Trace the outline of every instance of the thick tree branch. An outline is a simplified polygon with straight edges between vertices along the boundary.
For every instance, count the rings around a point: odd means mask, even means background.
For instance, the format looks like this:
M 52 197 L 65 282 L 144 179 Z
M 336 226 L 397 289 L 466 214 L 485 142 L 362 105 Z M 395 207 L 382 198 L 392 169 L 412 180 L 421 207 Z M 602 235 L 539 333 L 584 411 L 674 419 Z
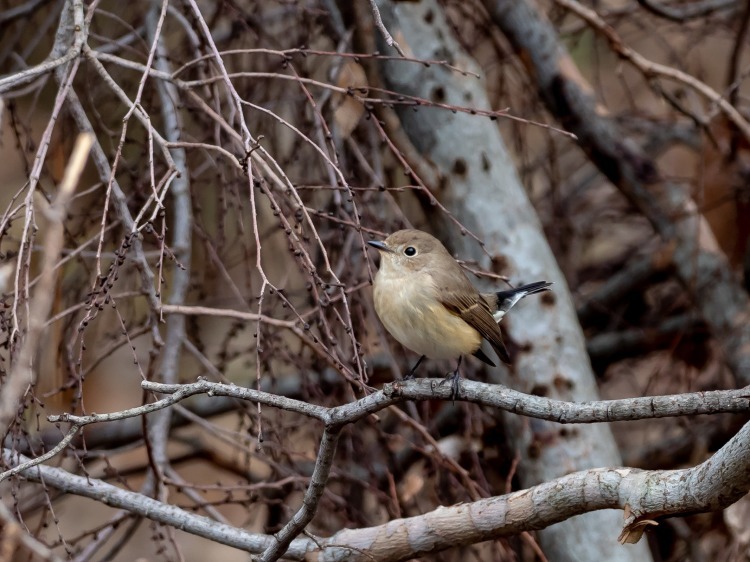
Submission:
M 503 410 L 520 415 L 561 423 L 599 423 L 691 415 L 725 413 L 750 412 L 750 387 L 737 390 L 714 391 L 574 403 L 526 394 L 506 387 L 469 380 L 461 380 L 459 396 L 455 399 Z M 382 390 L 350 403 L 328 408 L 254 389 L 202 380 L 195 383 L 172 385 L 143 381 L 142 386 L 145 390 L 171 395 L 156 402 L 119 412 L 81 416 L 66 414 L 48 416 L 51 423 L 66 422 L 83 426 L 95 423 L 109 422 L 142 415 L 165 408 L 197 394 L 228 397 L 256 402 L 315 419 L 330 427 L 352 423 L 395 404 L 411 400 L 451 400 L 452 389 L 440 383 L 443 379 L 412 379 L 386 384 Z
M 626 513 L 622 541 L 633 540 L 640 536 L 645 525 L 656 518 L 721 509 L 736 501 L 750 489 L 747 453 L 750 449 L 750 424 L 746 424 L 726 445 L 711 458 L 694 468 L 671 471 L 646 471 L 624 468 L 601 468 L 577 472 L 525 490 L 436 510 L 416 517 L 394 520 L 377 527 L 342 530 L 328 538 L 304 538 L 291 541 L 284 558 L 302 561 L 313 554 L 319 562 L 330 560 L 361 560 L 400 561 L 454 547 L 540 529 L 582 513 L 605 509 L 621 509 Z M 217 542 L 253 553 L 260 553 L 276 543 L 273 537 L 251 533 L 114 486 L 95 479 L 76 476 L 58 468 L 39 466 L 23 470 L 22 476 L 30 480 L 44 483 L 61 491 L 86 497 Z M 26 462 L 27 458 L 4 449 L 2 461 L 11 465 Z
M 673 260 L 677 274 L 693 299 L 720 347 L 728 364 L 741 385 L 750 384 L 750 301 L 736 278 L 726 257 L 720 250 L 708 225 L 684 187 L 659 178 L 655 162 L 598 106 L 549 22 L 525 0 L 487 0 L 485 4 L 495 22 L 512 43 L 536 80 L 547 107 L 566 127 L 578 137 L 580 146 L 589 156 L 593 164 L 638 207 L 664 239 L 674 245 Z

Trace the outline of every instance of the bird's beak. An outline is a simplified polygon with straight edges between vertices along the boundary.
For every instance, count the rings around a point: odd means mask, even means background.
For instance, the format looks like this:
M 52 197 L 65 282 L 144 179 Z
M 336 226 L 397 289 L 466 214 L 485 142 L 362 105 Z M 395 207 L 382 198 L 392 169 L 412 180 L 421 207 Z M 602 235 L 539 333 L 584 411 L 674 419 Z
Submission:
M 392 252 L 394 251 L 386 245 L 383 241 L 368 241 L 367 244 L 375 248 L 380 251 L 393 253 Z

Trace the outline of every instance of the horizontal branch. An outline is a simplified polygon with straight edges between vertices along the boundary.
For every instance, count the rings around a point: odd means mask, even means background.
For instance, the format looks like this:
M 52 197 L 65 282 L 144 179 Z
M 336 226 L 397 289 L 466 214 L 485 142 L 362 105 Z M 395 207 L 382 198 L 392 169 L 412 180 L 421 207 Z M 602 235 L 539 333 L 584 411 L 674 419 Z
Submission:
M 282 320 L 264 315 L 231 309 L 225 309 L 191 305 L 162 304 L 160 310 L 163 314 L 172 315 L 199 316 L 207 316 L 231 318 L 252 322 L 256 322 L 260 321 L 266 324 L 272 325 L 280 327 L 293 328 L 298 324 L 294 321 Z
M 85 432 L 85 446 L 87 450 L 112 449 L 128 444 L 143 438 L 143 424 L 136 414 L 115 424 L 90 424 Z M 306 372 L 280 379 L 262 378 L 261 383 L 261 390 L 292 399 L 303 399 L 303 388 L 306 384 L 317 385 L 327 385 L 333 387 L 347 383 L 331 369 L 321 372 Z M 31 436 L 6 436 L 4 446 L 26 455 L 31 454 L 35 447 L 47 451 L 59 445 L 61 438 L 60 430 L 52 425 Z M 238 409 L 242 402 L 230 397 L 204 396 L 184 404 L 185 411 L 205 419 L 224 414 Z M 172 429 L 182 427 L 193 422 L 178 411 L 171 421 Z M 74 439 L 69 443 L 74 447 L 83 447 L 83 437 Z
M 574 403 L 525 394 L 506 387 L 462 379 L 458 400 L 496 408 L 517 414 L 559 423 L 594 423 L 648 419 L 689 415 L 749 412 L 750 408 L 750 388 L 734 390 L 714 391 Z M 319 420 L 329 429 L 336 430 L 390 406 L 409 400 L 454 399 L 451 386 L 439 384 L 444 379 L 415 379 L 386 384 L 383 389 L 354 402 L 335 407 L 326 407 L 264 391 L 204 380 L 187 384 L 165 384 L 143 380 L 141 385 L 144 390 L 170 395 L 157 401 L 133 408 L 106 414 L 75 415 L 66 413 L 48 416 L 48 420 L 53 423 L 65 422 L 73 424 L 65 438 L 65 444 L 69 443 L 78 430 L 90 424 L 124 420 L 159 411 L 197 394 L 226 397 L 249 401 L 296 413 Z M 50 451 L 29 464 L 40 464 L 52 456 Z M 20 469 L 10 469 L 0 474 L 1 481 Z M 58 445 L 52 454 L 59 452 L 63 447 Z
M 503 386 L 463 379 L 460 384 L 461 389 L 457 400 L 497 408 L 521 415 L 561 423 L 595 423 L 719 413 L 738 413 L 750 411 L 750 388 L 689 393 L 671 395 L 585 402 L 569 402 L 526 394 Z M 408 400 L 420 401 L 452 398 L 452 390 L 449 385 L 441 385 L 442 379 L 415 379 L 385 384 L 383 389 L 354 402 L 335 407 L 327 408 L 243 387 L 205 381 L 181 385 L 168 385 L 147 381 L 142 382 L 142 388 L 155 392 L 181 395 L 175 402 L 192 395 L 204 393 L 214 396 L 225 396 L 257 402 L 316 418 L 328 425 L 341 425 L 351 423 L 387 407 Z M 64 416 L 51 416 L 50 421 L 69 421 L 83 425 L 97 421 L 107 421 L 89 416 Z
M 226 396 L 255 402 L 298 413 L 325 421 L 329 408 L 313 405 L 303 401 L 289 398 L 270 393 L 228 384 L 215 383 L 203 380 L 194 383 L 181 385 L 177 384 L 162 384 L 144 380 L 141 385 L 146 390 L 156 391 L 169 396 L 158 401 L 133 408 L 107 414 L 93 414 L 82 416 L 78 416 L 66 413 L 48 416 L 49 422 L 69 422 L 83 426 L 95 423 L 114 421 L 143 415 L 157 411 L 170 406 L 197 394 L 206 394 L 210 396 Z
M 315 470 L 301 507 L 293 518 L 269 544 L 266 537 L 232 533 L 232 545 L 250 543 L 263 552 L 262 559 L 274 560 L 293 551 L 294 540 L 313 517 L 332 465 L 337 436 L 341 428 L 370 414 L 407 400 L 450 399 L 453 392 L 451 386 L 439 384 L 443 379 L 417 379 L 386 384 L 383 389 L 354 402 L 329 408 L 259 390 L 202 380 L 188 384 L 164 384 L 147 381 L 141 383 L 144 390 L 170 395 L 155 402 L 120 412 L 82 416 L 63 414 L 49 417 L 50 422 L 69 422 L 73 424 L 68 437 L 83 426 L 95 423 L 120 420 L 153 412 L 170 406 L 188 397 L 203 394 L 253 401 L 317 419 L 325 425 L 324 438 L 319 451 Z M 463 380 L 459 399 L 516 413 L 562 423 L 586 423 L 629 420 L 692 414 L 727 412 L 742 412 L 750 410 L 750 390 L 746 389 L 579 403 L 574 403 L 528 395 L 502 386 Z M 582 502 L 571 501 L 573 514 L 557 509 L 548 510 L 548 519 L 544 518 L 533 496 L 530 503 L 516 503 L 516 509 L 526 509 L 526 517 L 505 519 L 511 499 L 502 500 L 500 509 L 493 504 L 479 505 L 474 512 L 462 505 L 451 509 L 458 510 L 450 519 L 466 520 L 465 530 L 457 534 L 448 530 L 440 535 L 440 545 L 433 544 L 433 534 L 426 538 L 426 551 L 441 550 L 453 546 L 486 540 L 484 528 L 477 530 L 474 522 L 477 514 L 497 509 L 500 523 L 495 530 L 498 536 L 528 530 L 507 525 L 508 521 L 528 523 L 530 529 L 538 529 L 578 513 L 610 507 L 622 507 L 632 521 L 624 533 L 625 540 L 638 540 L 642 531 L 639 515 L 647 511 L 651 520 L 653 509 L 640 509 L 629 501 L 623 502 L 621 493 L 615 496 L 599 495 L 602 505 L 591 501 L 587 490 L 580 498 Z M 207 518 L 196 519 L 194 523 L 186 524 L 184 513 L 164 504 L 168 509 L 162 516 L 179 518 L 179 528 L 204 536 Z M 33 464 L 41 464 L 48 456 L 17 463 L 0 477 L 18 473 L 27 474 Z M 578 473 L 581 483 L 549 488 L 550 492 L 563 490 L 577 493 L 588 488 L 587 479 L 590 472 Z M 644 497 L 638 493 L 638 486 L 648 485 L 648 490 L 655 490 L 663 479 L 653 483 L 637 481 L 629 494 L 644 502 Z M 414 555 L 410 538 L 404 544 L 403 554 L 390 559 L 397 560 Z M 222 543 L 231 527 L 217 529 L 221 537 L 207 537 Z M 333 540 L 337 550 L 348 541 L 338 535 Z M 448 521 L 440 510 L 424 518 L 436 517 L 442 521 Z M 734 464 L 747 464 L 741 449 Z M 560 498 L 551 502 L 543 498 L 541 506 L 558 505 Z M 358 546 L 353 553 L 372 552 L 372 547 L 362 548 Z M 141 510 L 142 502 L 122 500 Z M 148 518 L 153 509 L 150 505 L 142 510 Z M 600 486 L 603 478 L 596 474 L 592 480 Z M 107 504 L 124 507 L 107 496 Z M 383 531 L 387 537 L 392 533 L 388 523 Z M 744 486 L 740 479 L 731 486 Z M 422 529 L 425 523 L 417 523 L 415 529 Z M 677 502 L 667 502 L 667 506 L 674 507 Z M 612 488 L 610 483 L 604 490 L 610 492 Z M 432 528 L 437 524 L 429 521 L 428 525 Z M 479 539 L 472 530 L 480 532 Z M 389 547 L 389 552 L 398 552 Z
M 584 402 L 569 402 L 526 394 L 503 386 L 462 379 L 458 400 L 496 408 L 525 416 L 561 423 L 595 423 L 719 413 L 741 413 L 750 411 L 750 387 L 733 390 L 721 390 L 670 395 Z M 94 423 L 115 421 L 147 414 L 172 405 L 197 394 L 228 397 L 255 402 L 317 419 L 327 426 L 339 426 L 355 422 L 368 415 L 404 401 L 445 400 L 452 399 L 452 390 L 449 385 L 441 385 L 442 379 L 414 379 L 385 384 L 383 389 L 354 402 L 329 408 L 255 389 L 203 380 L 186 384 L 165 384 L 148 381 L 141 382 L 142 389 L 170 396 L 149 404 L 117 412 L 79 416 L 66 413 L 47 417 L 51 423 L 68 422 L 82 427 Z

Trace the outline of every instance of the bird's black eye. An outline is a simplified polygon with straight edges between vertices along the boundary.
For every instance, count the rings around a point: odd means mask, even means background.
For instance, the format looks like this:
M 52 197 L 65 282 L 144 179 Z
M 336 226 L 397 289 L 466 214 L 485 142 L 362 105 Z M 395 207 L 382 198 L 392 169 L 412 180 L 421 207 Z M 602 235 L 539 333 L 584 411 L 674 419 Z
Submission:
M 411 257 L 417 254 L 417 250 L 412 245 L 404 249 L 404 254 L 409 257 Z

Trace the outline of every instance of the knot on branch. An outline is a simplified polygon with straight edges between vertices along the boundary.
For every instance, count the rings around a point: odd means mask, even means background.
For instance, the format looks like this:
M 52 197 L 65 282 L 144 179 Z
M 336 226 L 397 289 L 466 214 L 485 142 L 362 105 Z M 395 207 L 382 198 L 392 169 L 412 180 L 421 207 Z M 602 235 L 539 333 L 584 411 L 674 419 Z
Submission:
M 386 383 L 383 387 L 382 392 L 387 398 L 391 398 L 398 397 L 402 395 L 402 381 L 396 381 L 391 383 Z

